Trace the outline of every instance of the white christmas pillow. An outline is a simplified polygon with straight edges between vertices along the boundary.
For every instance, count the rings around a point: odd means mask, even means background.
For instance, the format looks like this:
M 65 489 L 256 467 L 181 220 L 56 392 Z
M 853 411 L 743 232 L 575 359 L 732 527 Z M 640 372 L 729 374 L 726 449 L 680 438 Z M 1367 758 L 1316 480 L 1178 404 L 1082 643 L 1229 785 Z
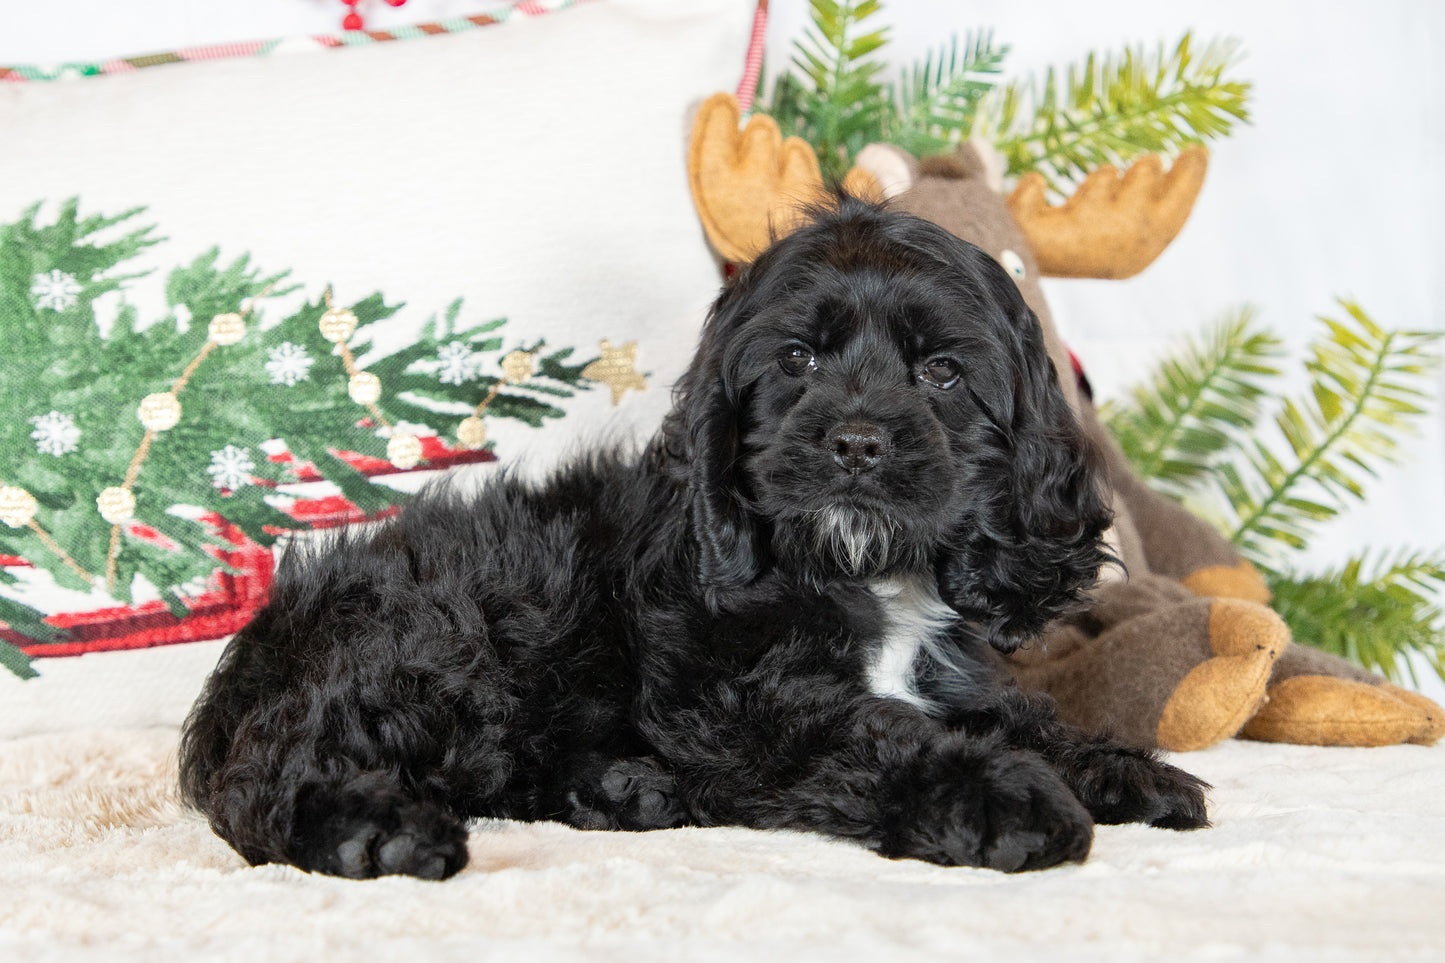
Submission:
M 332 50 L 315 41 L 263 45 L 267 55 L 129 69 L 71 81 L 0 83 L 0 456 L 0 736 L 81 726 L 178 723 L 220 650 L 213 640 L 235 630 L 266 593 L 275 545 L 291 533 L 385 515 L 436 471 L 463 466 L 480 475 L 506 464 L 537 472 L 583 445 L 645 440 L 663 415 L 719 279 L 692 211 L 683 163 L 690 112 L 707 94 L 738 84 L 754 0 L 596 0 L 547 13 L 535 3 L 500 9 L 493 25 L 449 24 L 451 32 Z

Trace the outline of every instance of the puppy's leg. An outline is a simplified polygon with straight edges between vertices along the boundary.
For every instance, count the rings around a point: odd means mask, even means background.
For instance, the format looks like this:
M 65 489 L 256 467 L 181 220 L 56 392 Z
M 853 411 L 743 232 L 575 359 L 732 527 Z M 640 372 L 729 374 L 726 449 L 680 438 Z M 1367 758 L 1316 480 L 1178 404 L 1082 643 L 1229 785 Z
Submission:
M 272 717 L 268 724 L 242 724 L 223 764 L 214 771 L 203 787 L 187 787 L 187 795 L 206 813 L 214 830 L 253 865 L 272 862 L 288 863 L 307 871 L 356 878 L 401 874 L 436 880 L 451 876 L 465 865 L 467 832 L 463 821 L 444 804 L 423 797 L 396 766 L 367 770 L 359 768 L 355 756 L 345 756 L 335 747 L 318 746 L 312 734 L 297 732 L 293 724 Z
M 1055 769 L 1089 811 L 1096 822 L 1107 824 L 1139 822 L 1158 827 L 1181 830 L 1202 828 L 1209 825 L 1205 801 L 1206 783 L 1186 772 L 1159 760 L 1153 751 L 1123 744 L 1058 721 L 1051 699 L 1039 693 L 1026 693 L 1010 687 L 979 698 L 974 705 L 953 708 L 944 721 L 970 732 L 998 736 L 1011 745 L 1039 752 Z
M 1008 748 L 999 738 L 976 738 L 945 728 L 908 704 L 868 696 L 846 681 L 793 671 L 763 672 L 691 686 L 681 700 L 655 707 L 643 727 L 677 776 L 678 790 L 695 819 L 702 824 L 814 830 L 860 841 L 888 857 L 921 859 L 947 865 L 985 866 L 1009 872 L 1042 868 L 1086 857 L 1093 837 L 1090 816 L 1049 763 L 1033 752 Z

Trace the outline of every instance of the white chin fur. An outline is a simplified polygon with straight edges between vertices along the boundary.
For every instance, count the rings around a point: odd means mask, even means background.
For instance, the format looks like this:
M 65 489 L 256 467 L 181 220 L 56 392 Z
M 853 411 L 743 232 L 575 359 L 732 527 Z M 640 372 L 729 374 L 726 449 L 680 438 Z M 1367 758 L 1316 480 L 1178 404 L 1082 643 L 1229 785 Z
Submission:
M 815 547 L 820 554 L 834 560 L 849 574 L 857 576 L 880 570 L 889 559 L 893 541 L 899 530 L 899 525 L 894 519 L 872 512 L 863 511 L 845 506 L 834 506 L 822 510 L 814 516 L 814 535 Z

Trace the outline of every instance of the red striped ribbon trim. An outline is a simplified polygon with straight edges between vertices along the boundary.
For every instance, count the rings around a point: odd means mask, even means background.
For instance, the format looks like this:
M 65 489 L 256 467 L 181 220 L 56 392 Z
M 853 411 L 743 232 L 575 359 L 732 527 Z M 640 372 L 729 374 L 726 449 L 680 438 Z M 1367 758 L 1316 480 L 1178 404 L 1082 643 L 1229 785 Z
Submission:
M 759 0 L 755 15 L 747 53 L 744 74 L 737 90 L 736 99 L 741 112 L 746 113 L 750 110 L 758 83 L 764 54 L 768 5 L 768 0 Z

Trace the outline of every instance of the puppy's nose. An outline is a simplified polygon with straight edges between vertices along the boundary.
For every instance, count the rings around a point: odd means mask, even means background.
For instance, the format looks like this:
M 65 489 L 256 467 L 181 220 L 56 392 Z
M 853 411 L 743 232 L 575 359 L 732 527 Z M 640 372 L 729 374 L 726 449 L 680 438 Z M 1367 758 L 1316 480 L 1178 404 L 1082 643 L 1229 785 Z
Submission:
M 882 430 L 875 425 L 859 421 L 852 421 L 837 426 L 829 433 L 824 443 L 832 451 L 834 461 L 841 467 L 853 474 L 869 471 L 881 461 L 888 442 Z

